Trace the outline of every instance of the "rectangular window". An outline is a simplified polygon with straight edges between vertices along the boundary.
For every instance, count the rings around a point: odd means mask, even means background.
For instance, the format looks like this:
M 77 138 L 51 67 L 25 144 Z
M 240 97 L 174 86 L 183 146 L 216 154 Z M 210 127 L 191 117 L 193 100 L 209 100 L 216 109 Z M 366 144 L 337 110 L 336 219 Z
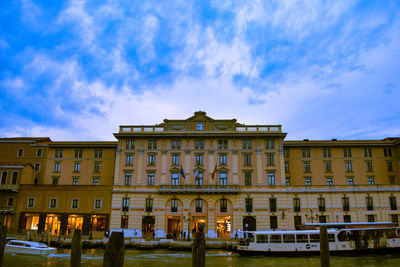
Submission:
M 172 158 L 172 165 L 179 165 L 180 163 L 180 155 L 173 154 L 171 160 Z
M 389 184 L 394 185 L 396 184 L 395 177 L 396 176 L 390 176 L 388 177 L 389 181 Z
M 364 153 L 364 157 L 367 158 L 371 158 L 372 156 L 372 149 L 370 148 L 365 148 L 363 149 Z
M 310 149 L 302 149 L 302 157 L 305 158 L 310 158 L 311 157 L 311 153 Z
M 201 186 L 205 183 L 204 182 L 203 176 L 204 178 L 204 174 L 203 172 L 199 172 L 195 178 L 195 185 L 197 186 Z
M 220 202 L 220 212 L 227 212 L 227 199 L 221 199 Z
M 391 172 L 391 171 L 395 170 L 393 168 L 393 162 L 391 161 L 387 161 L 387 171 Z
M 181 148 L 181 140 L 172 140 L 171 143 L 171 149 L 174 150 L 180 150 Z
M 7 182 L 7 172 L 2 172 L 1 175 L 1 184 L 6 184 Z
M 284 165 L 285 163 L 285 172 L 288 173 L 290 172 L 290 169 L 289 162 L 285 162 Z
M 76 149 L 74 153 L 74 158 L 82 158 L 83 156 L 83 150 L 81 149 Z
M 276 212 L 277 210 L 277 202 L 276 198 L 269 198 L 269 204 L 270 212 Z
M 245 204 L 246 212 L 252 212 L 253 210 L 253 199 L 251 198 L 246 198 L 245 200 Z
M 94 177 L 93 179 L 92 177 L 92 185 L 95 186 L 99 185 L 99 178 L 98 177 Z
M 28 197 L 27 206 L 29 208 L 34 208 L 35 200 L 35 198 L 30 197 L 29 199 Z
M 148 140 L 148 150 L 156 150 L 158 145 L 158 140 Z
M 354 178 L 352 177 L 347 177 L 347 181 L 348 185 L 354 185 Z
M 373 198 L 371 196 L 367 196 L 369 197 L 366 197 L 366 204 L 367 210 L 374 210 L 373 202 Z
M 55 198 L 51 198 L 49 204 L 49 208 L 56 208 L 57 206 L 57 199 Z
M 275 148 L 275 140 L 271 138 L 267 138 L 269 139 L 265 139 L 265 149 L 270 150 L 274 150 Z
M 285 180 L 285 184 L 286 186 L 290 186 L 290 177 L 286 177 Z
M 13 207 L 14 205 L 14 198 L 8 198 L 7 202 L 7 206 L 9 207 Z
M 302 224 L 301 216 L 294 216 L 294 221 L 295 229 L 298 230 Z M 299 238 L 299 235 L 296 236 Z
M 275 180 L 275 173 L 273 172 L 268 172 L 267 177 L 268 175 L 268 185 L 271 186 L 275 186 L 276 181 Z
M 147 186 L 154 186 L 155 184 L 155 173 L 153 172 L 148 172 L 147 175 Z
M 227 173 L 219 173 L 219 185 L 222 186 L 226 186 L 227 184 Z
M 72 185 L 78 185 L 79 183 L 79 177 L 73 177 L 72 180 Z
M 301 207 L 300 198 L 293 198 L 294 213 L 295 212 L 299 212 L 301 211 Z
M 351 158 L 352 156 L 352 152 L 351 148 L 344 148 L 343 151 L 343 156 L 346 158 Z
M 125 173 L 124 180 L 124 186 L 131 186 L 132 180 L 132 173 Z
M 275 155 L 273 154 L 267 154 L 267 166 L 275 166 Z
M 349 198 L 347 197 L 343 197 L 342 200 L 343 211 L 350 211 Z
M 75 161 L 74 166 L 73 172 L 80 172 L 81 163 L 80 162 L 76 162 Z
M 322 154 L 323 158 L 331 158 L 331 149 L 329 148 L 323 148 L 323 156 Z
M 368 177 L 368 184 L 370 185 L 374 185 L 375 183 L 375 178 L 373 177 Z
M 305 177 L 305 185 L 312 185 L 311 177 Z
M 171 185 L 177 186 L 178 184 L 179 186 L 179 173 L 171 173 Z
M 243 157 L 244 161 L 244 165 L 247 166 L 251 166 L 252 164 L 252 155 L 250 154 L 244 154 Z
M 244 173 L 244 177 L 245 185 L 247 186 L 251 186 L 252 184 L 252 173 L 253 172 L 247 171 L 245 172 Z
M 366 168 L 367 172 L 373 172 L 373 162 L 371 161 L 366 161 Z
M 201 155 L 197 154 L 195 157 L 196 161 L 196 165 L 203 165 L 203 155 Z
M 284 157 L 286 157 L 286 158 L 290 157 L 290 152 L 289 148 L 284 148 Z
M 73 209 L 77 209 L 79 206 L 79 199 L 72 199 L 71 208 Z
M 171 212 L 177 212 L 178 210 L 178 200 L 176 199 L 172 199 L 171 202 Z
M 100 173 L 101 167 L 101 162 L 97 161 L 95 162 L 94 163 L 94 168 L 93 172 L 96 173 Z
M 331 173 L 332 171 L 332 166 L 331 162 L 324 162 L 325 170 L 326 173 Z
M 134 165 L 133 164 L 133 155 L 131 154 L 126 154 L 126 156 L 125 165 L 130 166 Z
M 60 162 L 55 162 L 54 165 L 53 172 L 57 173 L 60 172 L 61 164 Z
M 368 222 L 375 222 L 375 220 L 374 215 L 367 215 L 367 218 Z
M 121 215 L 121 228 L 124 229 L 128 228 L 128 224 L 129 216 L 127 215 Z
M 351 215 L 343 215 L 343 219 L 344 223 L 351 223 Z
M 246 139 L 242 140 L 242 149 L 252 149 L 252 140 L 250 139 Z
M 18 177 L 18 172 L 12 172 L 12 177 L 11 184 L 15 185 L 16 183 L 17 185 Z
M 17 153 L 17 157 L 22 157 L 24 152 L 24 150 L 22 149 L 18 149 Z
M 156 158 L 154 154 L 149 154 L 148 157 L 148 165 L 155 165 Z
M 391 148 L 384 148 L 384 156 L 387 157 L 392 157 L 392 152 Z
M 126 142 L 125 146 L 126 150 L 131 150 L 135 149 L 135 140 L 126 140 Z
M 219 164 L 222 165 L 226 165 L 227 163 L 227 155 L 223 154 L 220 154 L 219 157 Z
M 270 216 L 270 228 L 273 229 L 277 229 L 278 227 L 278 225 L 277 216 Z
M 37 158 L 42 157 L 43 151 L 42 149 L 37 149 L 36 152 L 36 157 L 39 157 Z
M 327 177 L 326 180 L 327 185 L 333 185 L 333 178 L 329 177 Z
M 56 149 L 55 152 L 55 156 L 53 157 L 58 158 L 63 158 L 63 150 L 61 149 Z
M 101 209 L 102 207 L 102 199 L 95 199 L 94 205 L 94 209 Z
M 318 208 L 320 212 L 324 212 L 325 210 L 325 198 L 320 197 L 319 199 L 318 197 Z
M 389 196 L 390 205 L 390 209 L 393 210 L 397 210 L 397 204 L 396 197 L 392 196 L 390 198 Z
M 350 161 L 346 161 L 345 164 L 346 172 L 352 172 L 352 162 Z
M 218 140 L 218 150 L 224 150 L 228 149 L 228 140 Z
M 205 141 L 203 140 L 195 140 L 194 142 L 195 150 L 203 150 L 205 147 Z
M 58 185 L 59 183 L 59 177 L 52 177 L 52 185 Z
M 391 219 L 392 223 L 396 224 L 397 226 L 399 224 L 398 215 L 397 214 L 393 214 L 392 216 L 391 214 Z
M 122 211 L 124 212 L 128 212 L 129 210 L 130 202 L 130 198 L 123 198 L 122 201 Z
M 304 172 L 307 173 L 311 172 L 311 168 L 310 164 L 312 163 L 308 162 L 305 162 L 303 163 L 304 167 Z
M 196 199 L 196 203 L 195 201 L 196 207 L 196 212 L 202 212 L 202 199 Z

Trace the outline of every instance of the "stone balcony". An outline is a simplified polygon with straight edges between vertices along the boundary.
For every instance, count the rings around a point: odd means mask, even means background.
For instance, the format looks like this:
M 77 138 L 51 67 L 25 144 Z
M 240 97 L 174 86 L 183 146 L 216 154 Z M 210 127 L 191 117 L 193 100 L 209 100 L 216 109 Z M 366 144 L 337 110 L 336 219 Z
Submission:
M 160 185 L 158 188 L 158 192 L 161 193 L 185 193 L 189 194 L 194 193 L 207 193 L 212 194 L 217 193 L 234 194 L 238 194 L 239 192 L 239 185 Z
M 0 184 L 0 191 L 5 191 L 18 192 L 19 186 L 14 184 Z

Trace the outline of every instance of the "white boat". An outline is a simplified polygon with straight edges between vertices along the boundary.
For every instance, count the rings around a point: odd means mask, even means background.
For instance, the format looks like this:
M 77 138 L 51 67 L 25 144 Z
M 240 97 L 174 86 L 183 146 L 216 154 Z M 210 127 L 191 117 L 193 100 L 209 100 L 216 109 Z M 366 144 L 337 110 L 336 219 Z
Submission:
M 243 237 L 237 247 L 237 251 L 241 254 L 258 254 L 271 255 L 294 254 L 320 254 L 320 230 L 281 230 L 279 231 L 243 231 Z M 328 229 L 329 249 L 331 254 L 335 254 L 339 255 L 355 253 L 371 253 L 375 252 L 379 253 L 388 252 L 400 253 L 400 228 L 396 227 L 364 227 L 360 228 Z
M 56 249 L 51 247 L 48 247 L 46 244 L 42 243 L 12 239 L 8 239 L 10 240 L 5 244 L 5 253 L 25 254 L 36 255 L 46 255 L 54 253 Z

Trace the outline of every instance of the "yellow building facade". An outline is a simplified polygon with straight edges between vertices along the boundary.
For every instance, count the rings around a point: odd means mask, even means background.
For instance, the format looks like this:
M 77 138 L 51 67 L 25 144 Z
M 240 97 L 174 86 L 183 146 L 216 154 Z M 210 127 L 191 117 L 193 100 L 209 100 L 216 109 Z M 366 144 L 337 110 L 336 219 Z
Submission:
M 84 234 L 102 235 L 106 231 L 124 231 L 125 236 L 185 237 L 203 227 L 208 238 L 232 238 L 243 230 L 294 229 L 307 222 L 347 222 L 388 221 L 398 223 L 399 217 L 397 202 L 400 196 L 399 178 L 400 138 L 387 138 L 383 140 L 360 140 L 286 141 L 281 125 L 248 125 L 239 123 L 234 119 L 214 119 L 199 111 L 189 118 L 181 120 L 166 120 L 156 125 L 131 125 L 121 126 L 115 135 L 117 142 L 54 142 L 47 138 L 0 138 L 0 174 L 6 173 L 0 188 L 3 219 L 11 229 L 26 230 L 33 229 L 50 230 L 53 235 L 67 235 L 77 228 L 82 229 Z

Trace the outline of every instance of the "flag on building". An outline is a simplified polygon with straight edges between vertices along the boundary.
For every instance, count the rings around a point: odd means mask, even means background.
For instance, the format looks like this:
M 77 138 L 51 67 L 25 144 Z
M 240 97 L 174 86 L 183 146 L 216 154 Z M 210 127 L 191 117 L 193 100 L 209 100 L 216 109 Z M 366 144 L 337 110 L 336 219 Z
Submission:
M 197 178 L 199 171 L 199 170 L 197 166 L 195 172 L 194 176 L 195 180 Z
M 214 170 L 212 174 L 212 178 L 213 180 L 217 172 L 217 162 L 214 169 Z
M 185 176 L 184 171 L 181 163 L 180 173 L 185 180 Z

